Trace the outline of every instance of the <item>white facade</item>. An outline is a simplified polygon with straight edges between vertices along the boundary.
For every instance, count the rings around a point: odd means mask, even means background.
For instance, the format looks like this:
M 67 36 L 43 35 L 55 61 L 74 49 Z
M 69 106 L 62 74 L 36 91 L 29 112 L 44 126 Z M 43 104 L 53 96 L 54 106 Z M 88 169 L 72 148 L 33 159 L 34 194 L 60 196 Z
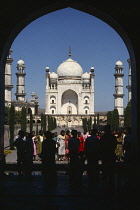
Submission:
M 115 70 L 115 75 L 114 73 L 115 79 L 115 91 L 113 95 L 114 97 L 114 109 L 117 109 L 119 114 L 119 116 L 123 116 L 124 112 L 123 101 L 124 94 L 123 93 L 123 75 L 124 77 L 123 70 L 123 65 L 121 61 L 117 61 L 116 63 Z
M 94 68 L 92 67 L 90 72 L 83 73 L 83 70 L 81 66 L 75 61 L 69 57 L 68 59 L 61 64 L 59 66 L 57 69 L 57 73 L 53 72 L 52 73 L 49 71 L 49 67 L 46 67 L 46 105 L 45 114 L 50 115 L 72 116 L 73 115 L 81 116 L 84 115 L 94 115 Z M 76 118 L 75 119 L 74 125 L 79 123 L 75 121 L 80 119 Z M 61 119 L 61 123 L 59 124 L 63 124 Z

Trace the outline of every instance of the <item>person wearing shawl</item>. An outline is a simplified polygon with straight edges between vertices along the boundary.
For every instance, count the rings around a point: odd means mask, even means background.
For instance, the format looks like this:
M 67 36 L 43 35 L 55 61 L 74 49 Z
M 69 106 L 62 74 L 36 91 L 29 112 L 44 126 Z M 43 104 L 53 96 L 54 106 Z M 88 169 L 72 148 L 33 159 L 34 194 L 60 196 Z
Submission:
M 63 130 L 62 129 L 59 136 L 58 134 L 57 143 L 59 144 L 58 151 L 58 160 L 62 161 L 63 159 L 64 161 L 65 155 L 65 151 L 66 147 L 65 140 L 65 131 Z

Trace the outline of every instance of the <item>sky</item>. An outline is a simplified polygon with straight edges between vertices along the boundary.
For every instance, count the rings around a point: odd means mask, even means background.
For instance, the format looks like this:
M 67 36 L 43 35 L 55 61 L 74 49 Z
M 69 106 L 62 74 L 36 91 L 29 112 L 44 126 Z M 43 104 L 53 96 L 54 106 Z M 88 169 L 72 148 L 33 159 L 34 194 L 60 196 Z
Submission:
M 128 83 L 128 65 L 127 60 L 129 57 L 128 51 L 123 41 L 116 31 L 107 24 L 99 19 L 83 12 L 71 8 L 67 8 L 50 13 L 39 18 L 34 21 L 21 31 L 14 41 L 11 47 L 13 52 L 12 55 L 13 60 L 12 67 L 12 83 L 14 87 L 12 91 L 12 96 L 15 100 L 16 84 L 16 71 L 17 61 L 20 59 L 24 60 L 26 68 L 25 69 L 26 74 L 25 79 L 25 91 L 27 100 L 31 100 L 31 92 L 35 92 L 38 96 L 39 106 L 41 108 L 45 108 L 45 89 L 46 85 L 45 68 L 49 67 L 51 72 L 56 72 L 59 65 L 68 58 L 69 47 L 71 47 L 72 59 L 78 62 L 82 67 L 84 72 L 89 72 L 91 67 L 94 66 L 95 70 L 95 112 L 104 111 L 110 111 L 114 109 L 114 97 L 113 97 L 115 81 L 114 75 L 115 71 L 115 64 L 118 60 L 122 61 L 124 69 L 124 107 L 126 107 L 128 100 L 128 95 L 126 87 Z

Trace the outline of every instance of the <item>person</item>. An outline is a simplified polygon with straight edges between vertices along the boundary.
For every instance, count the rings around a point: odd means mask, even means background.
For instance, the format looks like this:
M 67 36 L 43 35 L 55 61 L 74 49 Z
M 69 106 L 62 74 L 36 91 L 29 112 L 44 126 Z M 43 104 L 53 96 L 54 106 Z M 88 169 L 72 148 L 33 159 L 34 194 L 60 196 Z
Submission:
M 65 159 L 69 161 L 69 155 L 68 142 L 69 138 L 71 137 L 70 132 L 69 130 L 66 131 L 65 140 L 65 149 L 66 147 L 65 152 Z
M 84 133 L 83 131 L 82 136 L 85 142 L 86 137 L 87 138 L 89 134 L 87 131 L 87 129 L 84 129 Z
M 82 162 L 84 163 L 85 159 L 84 158 L 84 153 L 85 155 L 84 150 L 84 140 L 82 136 L 80 130 L 78 133 L 79 144 L 80 142 L 78 150 L 79 156 L 80 157 Z
M 58 151 L 58 160 L 62 161 L 63 159 L 64 161 L 65 155 L 65 146 L 66 148 L 65 141 L 65 131 L 63 130 L 62 129 L 59 136 L 58 134 L 57 143 L 59 144 Z
M 129 126 L 127 129 L 127 133 L 125 137 L 124 138 L 124 143 L 123 147 L 124 153 L 124 160 L 125 164 L 129 164 L 132 160 L 132 156 L 131 158 L 132 152 L 132 140 L 131 129 Z
M 37 154 L 36 150 L 36 146 L 37 140 L 36 142 L 37 139 L 35 135 L 35 131 L 30 132 L 32 133 L 32 138 L 34 150 L 33 160 L 35 161 L 36 159 L 36 154 Z
M 131 129 L 129 126 L 127 129 L 126 136 L 124 138 L 124 143 L 123 147 L 124 151 L 124 160 L 125 178 L 128 182 L 130 178 L 130 180 L 133 180 L 134 178 L 134 174 L 135 174 L 133 170 L 133 167 L 132 167 L 135 163 L 135 156 L 133 150 L 133 141 Z
M 24 168 L 23 166 L 25 165 L 23 165 L 25 150 L 25 137 L 24 139 L 25 135 L 25 132 L 21 130 L 18 132 L 18 139 L 17 137 L 14 143 L 14 147 L 15 145 L 17 149 L 17 160 L 18 174 L 20 175 L 24 172 Z
M 38 135 L 36 137 L 37 141 L 36 146 L 36 152 L 38 157 L 38 161 L 42 160 L 41 159 L 42 143 L 43 141 L 43 132 L 44 131 L 40 130 Z
M 98 174 L 98 161 L 100 158 L 100 141 L 97 136 L 96 134 L 98 133 L 97 129 L 92 129 L 91 132 L 91 136 L 86 139 L 85 142 L 85 154 L 87 159 L 88 169 L 88 178 L 89 186 L 91 186 L 97 182 Z
M 104 128 L 105 134 L 101 137 L 100 141 L 101 151 L 102 164 L 103 170 L 102 170 L 104 181 L 107 180 L 107 176 L 109 179 L 110 186 L 112 186 L 113 182 L 113 177 L 115 162 L 116 158 L 115 154 L 115 150 L 117 146 L 117 140 L 115 136 L 111 133 L 111 126 L 108 124 L 104 126 Z
M 69 138 L 68 143 L 69 154 L 70 160 L 70 165 L 69 163 L 70 169 L 70 180 L 72 185 L 76 186 L 81 184 L 81 176 L 82 178 L 81 166 L 79 157 L 78 152 L 79 145 L 80 143 L 78 138 L 77 137 L 77 130 L 72 130 L 71 132 L 72 136 L 73 137 Z
M 56 142 L 56 150 L 55 159 L 58 160 L 58 151 L 59 143 L 57 141 L 57 132 L 53 132 L 55 133 L 52 133 L 52 137 L 55 142 Z
M 123 147 L 122 143 L 123 141 L 123 137 L 121 132 L 119 132 L 117 136 L 117 146 L 115 150 L 115 152 L 117 160 L 116 161 L 122 162 L 123 160 L 122 161 L 123 153 Z
M 24 162 L 25 175 L 29 178 L 31 177 L 32 173 L 33 162 L 34 148 L 32 138 L 32 134 L 30 133 L 29 132 L 27 138 L 26 136 L 26 141 L 24 147 L 25 152 L 24 157 L 23 164 Z
M 43 173 L 45 177 L 47 182 L 51 184 L 51 183 L 55 183 L 56 181 L 56 172 L 55 159 L 56 147 L 56 143 L 54 139 L 53 141 L 52 134 L 50 131 L 45 131 L 44 134 L 45 138 L 42 143 L 42 151 L 41 155 L 42 159 L 42 173 Z

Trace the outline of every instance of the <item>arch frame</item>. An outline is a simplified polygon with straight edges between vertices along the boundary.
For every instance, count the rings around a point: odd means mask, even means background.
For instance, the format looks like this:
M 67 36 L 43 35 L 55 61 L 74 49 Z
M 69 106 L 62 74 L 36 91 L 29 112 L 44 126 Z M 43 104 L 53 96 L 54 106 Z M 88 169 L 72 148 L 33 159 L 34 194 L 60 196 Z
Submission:
M 104 12 L 103 8 L 99 9 L 97 9 L 98 7 L 98 3 L 96 6 L 96 3 L 84 2 L 76 0 L 74 1 L 66 1 L 60 0 L 62 1 L 54 2 L 50 2 L 45 6 L 39 9 L 36 8 L 32 13 L 25 15 L 15 28 L 13 28 L 2 50 L 0 56 L 1 56 L 0 65 L 0 76 L 1 80 L 0 87 L 0 102 L 1 100 L 0 107 L 0 117 L 1 115 L 0 122 L 0 159 L 4 158 L 2 156 L 4 148 L 4 86 L 5 76 L 4 74 L 7 55 L 12 44 L 14 40 L 22 30 L 23 29 L 33 21 L 42 16 L 58 10 L 63 9 L 69 7 L 73 8 L 94 16 L 102 20 L 113 28 L 120 36 L 123 40 L 127 48 L 130 55 L 131 64 L 132 70 L 132 123 L 133 121 L 132 126 L 133 134 L 136 138 L 137 130 L 137 98 L 137 81 L 136 77 L 138 73 L 136 71 L 136 66 L 135 55 L 131 41 L 128 35 L 119 23 L 114 18 L 109 15 L 110 12 Z

